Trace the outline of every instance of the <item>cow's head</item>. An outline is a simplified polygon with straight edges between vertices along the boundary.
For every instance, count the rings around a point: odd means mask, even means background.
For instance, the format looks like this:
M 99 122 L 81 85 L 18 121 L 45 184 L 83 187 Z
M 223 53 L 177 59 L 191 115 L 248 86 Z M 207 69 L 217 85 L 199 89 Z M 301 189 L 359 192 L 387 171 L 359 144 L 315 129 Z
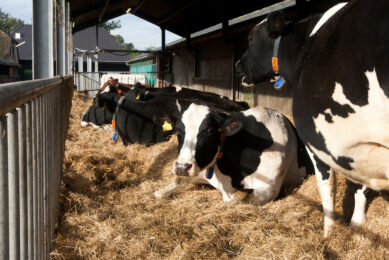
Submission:
M 212 111 L 208 106 L 193 104 L 192 103 L 183 113 L 181 119 L 177 121 L 176 128 L 179 146 L 179 156 L 175 161 L 172 170 L 174 174 L 182 176 L 196 176 L 201 171 L 215 163 L 216 158 L 221 140 L 221 135 L 229 136 L 238 132 L 242 127 L 242 123 L 229 117 L 229 115 L 223 112 L 218 112 Z
M 236 64 L 236 68 L 238 72 L 244 75 L 242 81 L 242 85 L 252 85 L 260 82 L 267 81 L 274 77 L 275 73 L 272 66 L 272 59 L 275 39 L 288 31 L 289 24 L 286 20 L 285 16 L 283 12 L 275 12 L 268 15 L 268 17 L 257 25 L 249 32 L 248 41 L 248 48 Z

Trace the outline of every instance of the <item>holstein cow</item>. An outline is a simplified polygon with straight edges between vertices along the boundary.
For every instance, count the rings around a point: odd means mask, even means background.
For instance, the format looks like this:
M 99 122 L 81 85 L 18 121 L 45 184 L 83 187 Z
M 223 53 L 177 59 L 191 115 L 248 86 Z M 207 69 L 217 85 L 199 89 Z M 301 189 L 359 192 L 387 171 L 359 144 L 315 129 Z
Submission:
M 213 107 L 194 103 L 190 105 L 188 109 L 184 111 L 176 126 L 179 144 L 179 155 L 173 166 L 173 173 L 178 176 L 172 183 L 165 188 L 158 191 L 154 194 L 157 198 L 167 197 L 175 189 L 186 182 L 199 183 L 207 182 L 222 192 L 223 200 L 235 202 L 244 200 L 251 203 L 262 205 L 276 198 L 283 185 L 293 185 L 301 183 L 307 174 L 306 166 L 309 166 L 309 160 L 302 142 L 297 139 L 296 133 L 291 123 L 282 115 L 278 112 L 269 108 L 257 107 L 240 112 L 233 112 L 229 113 L 215 109 Z
M 283 184 L 295 184 L 301 182 L 306 175 L 306 170 L 301 166 L 308 161 L 306 155 L 304 160 L 305 147 L 298 141 L 294 129 L 288 120 L 275 110 L 260 107 L 247 110 L 247 104 L 238 104 L 230 100 L 213 95 L 206 98 L 204 92 L 198 96 L 184 90 L 176 95 L 146 102 L 137 101 L 133 99 L 124 101 L 121 107 L 133 113 L 138 113 L 156 121 L 162 122 L 161 118 L 170 120 L 175 124 L 179 145 L 179 156 L 173 165 L 173 172 L 177 177 L 170 185 L 154 193 L 155 197 L 160 198 L 168 197 L 178 186 L 188 183 L 209 183 L 222 192 L 224 201 L 238 201 L 243 199 L 258 204 L 263 204 L 277 197 Z M 100 94 L 99 99 L 100 106 L 104 103 L 118 103 L 117 97 L 107 94 Z
M 311 156 L 315 163 L 317 179 L 325 216 L 324 223 L 324 235 L 327 235 L 334 221 L 335 187 L 335 172 L 342 174 L 354 182 L 367 186 L 356 193 L 356 206 L 352 221 L 357 224 L 363 223 L 366 200 L 363 191 L 368 187 L 377 191 L 389 189 L 389 131 L 389 59 L 389 1 L 385 0 L 366 1 L 358 0 L 347 3 L 340 3 L 321 15 L 295 23 L 287 21 L 283 13 L 272 13 L 249 33 L 249 47 L 237 64 L 237 70 L 245 75 L 243 79 L 244 83 L 257 83 L 268 79 L 279 73 L 293 89 L 293 115 L 297 130 L 303 141 L 309 148 Z
M 96 97 L 94 103 L 82 117 L 81 126 L 91 125 L 96 128 L 113 129 L 111 125 L 115 112 L 116 112 L 116 119 L 115 120 L 118 134 L 120 135 L 124 145 L 128 145 L 130 143 L 137 143 L 149 145 L 161 142 L 167 139 L 172 133 L 172 129 L 168 129 L 156 124 L 148 119 L 121 109 L 116 110 L 116 106 L 108 104 L 103 107 L 96 106 Z M 155 98 L 157 94 L 152 95 L 147 95 L 147 91 L 143 91 L 144 87 L 139 86 L 128 91 L 125 96 L 129 98 L 144 100 Z M 156 93 L 160 93 L 175 92 L 175 88 L 153 89 L 151 88 L 147 90 Z M 117 88 L 110 86 L 108 92 L 104 90 L 102 93 L 111 93 L 117 95 L 120 99 L 123 95 L 118 95 Z

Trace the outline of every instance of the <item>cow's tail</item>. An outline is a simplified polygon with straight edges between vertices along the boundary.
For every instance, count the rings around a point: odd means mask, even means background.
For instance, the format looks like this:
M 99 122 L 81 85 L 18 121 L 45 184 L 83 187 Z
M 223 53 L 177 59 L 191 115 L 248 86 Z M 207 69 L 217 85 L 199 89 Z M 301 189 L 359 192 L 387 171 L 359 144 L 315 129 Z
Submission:
M 314 173 L 314 167 L 313 163 L 310 158 L 307 151 L 307 148 L 299 136 L 295 127 L 287 117 L 285 117 L 285 118 L 290 125 L 294 132 L 296 137 L 297 143 L 297 153 L 298 167 L 300 170 L 303 166 L 304 167 L 307 175 L 315 174 Z

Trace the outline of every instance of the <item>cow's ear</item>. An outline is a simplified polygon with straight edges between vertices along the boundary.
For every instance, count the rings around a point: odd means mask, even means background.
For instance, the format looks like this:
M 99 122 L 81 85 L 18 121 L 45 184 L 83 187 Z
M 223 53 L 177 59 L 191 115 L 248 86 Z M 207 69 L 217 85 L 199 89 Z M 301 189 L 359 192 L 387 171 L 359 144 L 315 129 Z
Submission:
M 243 123 L 238 119 L 231 117 L 229 118 L 227 118 L 222 124 L 220 128 L 221 132 L 227 136 L 231 136 L 236 134 L 237 133 L 242 129 L 243 125 Z
M 271 38 L 276 38 L 285 34 L 289 24 L 287 20 L 286 21 L 286 16 L 284 12 L 282 11 L 271 12 L 267 17 L 267 27 L 268 33 Z

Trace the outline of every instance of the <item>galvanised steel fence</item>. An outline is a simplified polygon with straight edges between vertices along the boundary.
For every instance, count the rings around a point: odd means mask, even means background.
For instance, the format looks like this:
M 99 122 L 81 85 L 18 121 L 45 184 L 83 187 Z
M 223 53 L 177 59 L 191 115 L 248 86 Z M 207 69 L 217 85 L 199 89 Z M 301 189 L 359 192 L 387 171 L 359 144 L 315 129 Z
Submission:
M 0 85 L 0 259 L 49 259 L 54 245 L 55 238 L 54 233 L 58 218 L 59 197 L 62 167 L 66 137 L 69 123 L 69 117 L 73 88 L 73 80 L 71 76 L 10 83 Z

